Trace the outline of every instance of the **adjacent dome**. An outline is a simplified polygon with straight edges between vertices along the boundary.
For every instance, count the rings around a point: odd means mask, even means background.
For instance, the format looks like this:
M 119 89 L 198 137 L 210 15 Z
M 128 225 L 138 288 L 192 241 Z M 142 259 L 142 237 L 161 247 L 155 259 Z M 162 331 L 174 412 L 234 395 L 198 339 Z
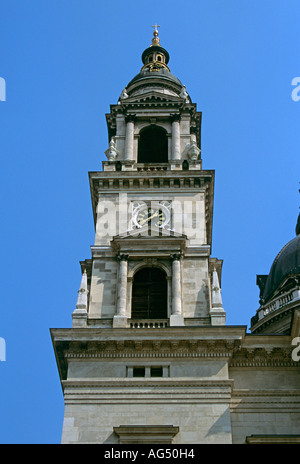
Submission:
M 288 278 L 300 274 L 300 213 L 299 215 L 296 228 L 296 237 L 287 243 L 281 250 L 276 257 L 272 265 L 268 276 L 265 283 L 261 298 L 263 303 L 265 303 L 271 298 L 278 287 L 282 283 Z

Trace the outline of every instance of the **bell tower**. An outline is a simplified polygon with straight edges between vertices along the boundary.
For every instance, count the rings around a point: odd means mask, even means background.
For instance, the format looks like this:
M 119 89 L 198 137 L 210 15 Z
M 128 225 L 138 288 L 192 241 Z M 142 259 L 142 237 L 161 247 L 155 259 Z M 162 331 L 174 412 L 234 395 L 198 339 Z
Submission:
M 157 325 L 159 318 L 163 324 L 169 326 L 224 324 L 225 314 L 220 302 L 217 307 L 213 301 L 220 285 L 222 261 L 210 258 L 212 226 L 214 171 L 202 170 L 201 149 L 201 116 L 182 83 L 169 71 L 169 54 L 160 44 L 156 25 L 151 45 L 142 54 L 143 65 L 140 71 L 123 90 L 117 103 L 110 106 L 110 113 L 106 115 L 109 143 L 102 171 L 89 173 L 96 232 L 95 244 L 92 248 L 92 259 L 82 263 L 82 268 L 87 274 L 89 285 L 89 308 L 84 318 L 76 312 L 73 316 L 74 326 L 95 323 L 99 326 L 128 327 L 139 324 L 145 324 L 147 318 Z M 159 274 L 164 284 L 156 282 Z M 163 301 L 165 307 L 158 310 Z M 143 287 L 142 274 L 146 279 Z
M 128 83 L 106 117 L 108 132 L 108 147 L 101 171 L 90 172 L 89 176 L 95 228 L 95 241 L 91 248 L 91 258 L 81 261 L 82 276 L 76 307 L 72 314 L 72 329 L 52 329 L 52 337 L 64 393 L 66 407 L 62 441 L 66 443 L 82 442 L 93 443 L 160 443 L 231 442 L 229 402 L 231 384 L 227 368 L 228 352 L 241 336 L 239 331 L 225 327 L 225 316 L 221 296 L 221 278 L 222 260 L 211 257 L 214 181 L 214 170 L 202 170 L 201 147 L 201 116 L 185 87 L 169 69 L 169 53 L 161 46 L 156 25 L 151 44 L 142 54 L 142 66 L 139 73 Z M 213 426 L 208 439 L 204 439 Z

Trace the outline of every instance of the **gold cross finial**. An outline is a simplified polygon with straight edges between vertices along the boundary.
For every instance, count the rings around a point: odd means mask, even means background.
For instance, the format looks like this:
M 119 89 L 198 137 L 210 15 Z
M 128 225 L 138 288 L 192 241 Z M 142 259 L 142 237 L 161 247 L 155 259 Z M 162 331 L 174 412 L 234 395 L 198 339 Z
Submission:
M 151 26 L 154 28 L 155 28 L 155 32 L 158 32 L 157 28 L 161 26 L 159 25 L 158 25 L 155 23 L 156 24 Z
M 159 45 L 160 39 L 158 37 L 158 30 L 157 28 L 161 26 L 156 24 L 151 27 L 155 28 L 153 34 L 152 45 Z

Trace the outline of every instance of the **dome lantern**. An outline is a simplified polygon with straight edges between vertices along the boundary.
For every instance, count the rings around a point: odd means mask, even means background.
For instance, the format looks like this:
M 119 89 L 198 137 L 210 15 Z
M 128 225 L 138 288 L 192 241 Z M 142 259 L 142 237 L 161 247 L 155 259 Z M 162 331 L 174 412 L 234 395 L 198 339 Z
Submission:
M 158 32 L 157 27 L 161 27 L 155 24 L 154 29 L 153 36 L 151 46 L 144 50 L 142 57 L 142 61 L 144 65 L 141 69 L 141 71 L 147 69 L 150 71 L 159 71 L 162 67 L 170 71 L 169 67 L 167 65 L 169 58 L 169 54 L 160 44 L 160 40 L 158 36 Z

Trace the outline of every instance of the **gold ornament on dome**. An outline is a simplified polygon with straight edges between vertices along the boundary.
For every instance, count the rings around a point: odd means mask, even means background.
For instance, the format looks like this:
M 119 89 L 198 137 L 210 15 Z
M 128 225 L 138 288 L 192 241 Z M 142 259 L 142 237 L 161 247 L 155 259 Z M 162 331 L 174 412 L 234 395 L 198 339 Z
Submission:
M 151 27 L 155 28 L 153 34 L 152 45 L 150 46 L 155 45 L 159 45 L 160 47 L 159 41 L 160 43 L 160 40 L 158 36 L 158 32 L 157 28 L 161 26 L 158 25 L 156 24 Z
M 142 68 L 141 69 L 142 72 L 145 69 L 147 69 L 151 72 L 155 71 L 157 72 L 164 68 L 169 71 L 170 71 L 169 67 L 167 65 L 166 66 L 164 53 L 162 52 L 157 51 L 154 49 L 153 53 L 149 53 L 147 57 L 146 58 L 146 62 Z M 158 36 L 158 32 L 157 28 L 161 26 L 156 24 L 151 27 L 155 28 L 153 35 L 152 43 L 150 47 L 154 46 L 158 46 L 161 47 L 160 43 L 160 40 Z

